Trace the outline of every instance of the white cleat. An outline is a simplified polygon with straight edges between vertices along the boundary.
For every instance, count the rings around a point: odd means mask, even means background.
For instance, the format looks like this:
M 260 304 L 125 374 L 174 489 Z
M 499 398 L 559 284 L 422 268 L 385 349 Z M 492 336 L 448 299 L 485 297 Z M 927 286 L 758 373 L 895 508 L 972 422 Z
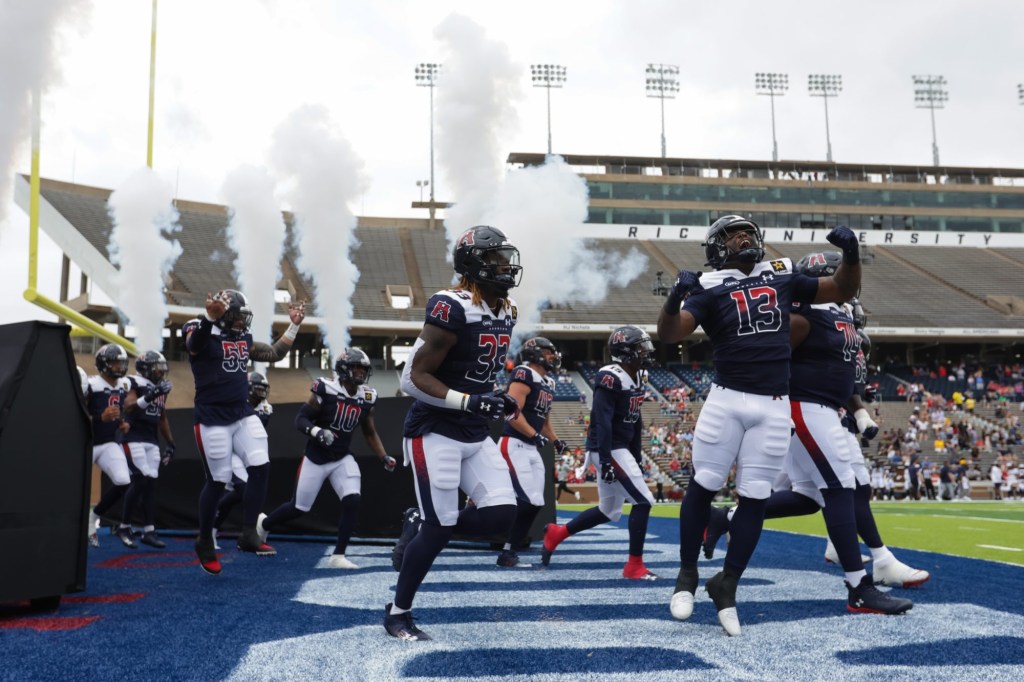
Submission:
M 217 538 L 218 533 L 218 529 L 214 528 L 212 531 L 212 534 L 214 546 L 214 550 L 218 551 L 222 549 L 218 543 Z
M 914 587 L 922 584 L 930 579 L 930 575 L 927 571 L 912 568 L 895 559 L 883 565 L 876 564 L 873 570 L 873 579 L 876 584 L 899 587 Z
M 257 520 L 256 529 L 259 539 L 262 544 L 266 544 L 268 535 L 268 531 L 264 527 L 264 522 L 268 516 L 264 513 L 260 513 Z
M 87 530 L 88 545 L 95 548 L 99 548 L 98 531 L 100 520 L 99 518 L 92 509 L 90 509 Z
M 727 634 L 734 637 L 741 635 L 741 628 L 736 607 L 729 607 L 718 612 L 718 618 L 720 623 Z
M 840 561 L 836 550 L 830 539 L 827 539 L 827 542 L 824 557 L 826 562 L 832 564 L 839 565 Z M 862 554 L 861 557 L 862 562 L 866 564 L 872 560 L 872 556 Z
M 333 554 L 327 561 L 328 568 L 347 569 L 358 569 L 358 566 L 349 560 L 343 555 Z
M 673 618 L 682 621 L 688 620 L 692 614 L 694 606 L 695 595 L 685 590 L 674 593 L 670 602 L 670 610 Z

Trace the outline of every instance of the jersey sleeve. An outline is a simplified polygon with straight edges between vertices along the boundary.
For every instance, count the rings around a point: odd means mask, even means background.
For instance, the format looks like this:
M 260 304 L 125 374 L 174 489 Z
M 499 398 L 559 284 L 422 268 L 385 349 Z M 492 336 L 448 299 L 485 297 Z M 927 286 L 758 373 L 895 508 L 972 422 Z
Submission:
M 620 378 L 614 373 L 610 371 L 602 369 L 598 373 L 595 379 L 595 391 L 601 389 L 615 391 L 622 391 L 622 386 Z
M 800 274 L 794 274 L 792 285 L 792 300 L 794 304 L 803 303 L 809 304 L 813 303 L 816 297 L 818 289 L 818 278 L 811 277 Z
M 520 383 L 524 384 L 532 389 L 531 374 L 530 370 L 524 367 L 516 367 L 513 371 L 509 383 Z
M 449 296 L 439 292 L 429 299 L 425 309 L 425 323 L 434 325 L 444 329 L 453 331 L 463 328 L 466 324 L 465 310 L 461 304 Z
M 375 403 L 378 396 L 376 389 L 369 387 L 364 386 L 360 389 L 363 394 L 363 399 L 371 408 Z

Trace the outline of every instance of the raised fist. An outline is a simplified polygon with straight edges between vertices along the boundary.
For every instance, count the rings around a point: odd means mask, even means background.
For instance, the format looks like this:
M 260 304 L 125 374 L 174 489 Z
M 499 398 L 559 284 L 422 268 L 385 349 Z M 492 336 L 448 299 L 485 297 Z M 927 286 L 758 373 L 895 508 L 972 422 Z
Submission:
M 670 296 L 681 301 L 686 299 L 690 294 L 701 292 L 703 288 L 698 281 L 703 273 L 680 270 L 670 292 Z
M 304 309 L 306 304 L 305 300 L 301 300 L 296 304 L 289 305 L 289 315 L 291 322 L 297 325 L 301 324 L 305 317 Z
M 229 296 L 222 290 L 214 294 L 207 293 L 205 306 L 207 315 L 210 319 L 215 320 L 220 319 L 227 310 L 230 304 Z

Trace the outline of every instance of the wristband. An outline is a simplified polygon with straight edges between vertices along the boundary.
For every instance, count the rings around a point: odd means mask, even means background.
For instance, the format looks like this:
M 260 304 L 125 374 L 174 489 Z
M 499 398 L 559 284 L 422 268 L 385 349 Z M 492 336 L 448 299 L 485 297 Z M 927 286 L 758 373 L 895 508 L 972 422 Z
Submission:
M 210 317 L 209 313 L 204 311 L 203 315 L 206 321 L 213 323 L 215 322 L 217 318 Z
M 469 396 L 464 393 L 449 389 L 444 400 L 446 408 L 456 410 L 465 410 L 465 405 Z
M 682 299 L 675 297 L 670 294 L 663 306 L 663 311 L 668 315 L 679 315 Z
M 138 399 L 136 404 L 140 410 L 146 410 L 149 404 L 145 398 L 142 397 Z
M 282 336 L 290 341 L 294 341 L 299 331 L 300 326 L 290 322 L 289 326 Z
M 843 251 L 843 263 L 849 265 L 855 265 L 860 263 L 859 248 L 851 251 Z
M 312 426 L 308 432 L 309 435 L 315 438 L 320 431 L 321 431 L 320 427 L 314 426 Z

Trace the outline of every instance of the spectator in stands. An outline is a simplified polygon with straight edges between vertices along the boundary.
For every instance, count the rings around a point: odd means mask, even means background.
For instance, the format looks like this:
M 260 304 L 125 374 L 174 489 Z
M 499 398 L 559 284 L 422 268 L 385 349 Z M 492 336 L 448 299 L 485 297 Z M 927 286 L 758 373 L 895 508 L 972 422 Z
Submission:
M 914 500 L 919 500 L 919 474 L 922 466 L 917 461 L 916 456 L 912 458 L 910 463 L 907 468 L 906 472 L 909 482 L 908 497 Z

